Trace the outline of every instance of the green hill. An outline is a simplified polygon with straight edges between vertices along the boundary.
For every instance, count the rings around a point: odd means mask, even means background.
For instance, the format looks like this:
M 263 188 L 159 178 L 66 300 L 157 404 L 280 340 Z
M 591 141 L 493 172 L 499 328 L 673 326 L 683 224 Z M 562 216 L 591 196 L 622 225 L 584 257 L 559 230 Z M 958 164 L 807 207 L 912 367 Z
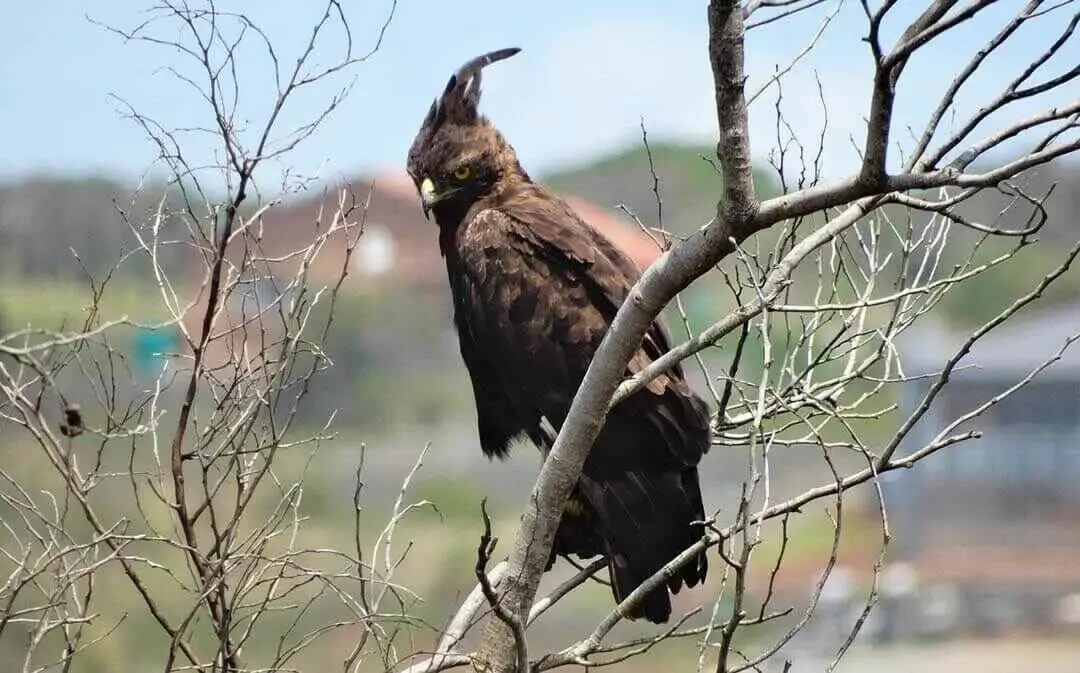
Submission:
M 722 180 L 715 165 L 715 151 L 711 146 L 650 142 L 654 170 L 659 182 L 664 227 L 672 231 L 684 233 L 697 229 L 710 220 L 715 211 L 717 197 Z M 642 143 L 601 157 L 593 161 L 540 176 L 543 181 L 558 190 L 575 194 L 606 207 L 624 206 L 648 226 L 659 226 L 657 202 L 653 189 L 654 182 L 647 153 Z M 755 169 L 755 181 L 760 197 L 766 198 L 780 193 L 777 181 L 770 171 Z

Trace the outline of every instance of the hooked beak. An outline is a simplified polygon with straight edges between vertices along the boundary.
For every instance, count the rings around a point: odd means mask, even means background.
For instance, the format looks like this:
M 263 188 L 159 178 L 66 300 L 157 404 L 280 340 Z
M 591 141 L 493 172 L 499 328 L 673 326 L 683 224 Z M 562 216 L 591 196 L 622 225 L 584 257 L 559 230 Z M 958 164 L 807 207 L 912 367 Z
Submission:
M 430 178 L 424 178 L 420 186 L 420 195 L 422 204 L 422 208 L 426 219 L 430 219 L 429 215 L 430 211 L 434 204 L 438 202 L 439 196 L 436 191 L 434 184 Z

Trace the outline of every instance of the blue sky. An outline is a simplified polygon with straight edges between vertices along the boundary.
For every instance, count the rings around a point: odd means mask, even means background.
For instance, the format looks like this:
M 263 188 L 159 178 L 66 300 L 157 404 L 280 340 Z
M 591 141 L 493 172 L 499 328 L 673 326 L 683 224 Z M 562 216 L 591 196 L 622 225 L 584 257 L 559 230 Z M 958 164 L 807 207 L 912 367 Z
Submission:
M 636 141 L 642 116 L 651 135 L 714 143 L 716 126 L 706 46 L 705 3 L 605 0 L 514 3 L 497 0 L 401 0 L 380 50 L 366 62 L 294 99 L 284 118 L 294 123 L 310 119 L 339 88 L 355 77 L 353 91 L 321 129 L 292 153 L 287 163 L 294 172 L 332 182 L 375 167 L 399 169 L 423 113 L 455 67 L 468 58 L 491 49 L 519 45 L 523 52 L 485 72 L 483 110 L 501 127 L 533 173 L 582 160 Z M 208 125 L 206 102 L 164 70 L 164 66 L 185 67 L 174 53 L 160 47 L 127 43 L 86 18 L 128 28 L 144 20 L 151 2 L 120 3 L 13 2 L 0 25 L 0 79 L 5 83 L 0 119 L 3 134 L 0 179 L 33 172 L 102 173 L 133 179 L 151 167 L 156 150 L 110 94 L 121 96 L 141 112 L 173 127 Z M 814 72 L 822 83 L 829 120 L 823 147 L 826 173 L 834 176 L 852 167 L 857 157 L 850 138 L 861 138 L 873 71 L 860 4 L 846 0 L 817 46 L 784 81 L 784 108 L 788 121 L 814 154 L 824 119 Z M 901 125 L 919 125 L 964 58 L 977 49 L 976 38 L 996 26 L 1021 3 L 1003 0 L 978 21 L 911 62 L 896 114 Z M 838 8 L 836 0 L 831 0 L 798 18 L 750 33 L 747 46 L 750 92 L 806 46 L 825 15 Z M 218 8 L 249 13 L 270 35 L 284 63 L 294 59 L 306 40 L 321 3 L 278 0 L 220 0 Z M 1003 75 L 1047 40 L 1045 31 L 1062 26 L 1076 9 L 1067 9 L 1025 33 L 958 98 L 963 111 L 975 108 L 1003 82 Z M 252 50 L 241 63 L 241 117 L 256 121 L 266 116 L 270 91 L 266 57 Z M 359 50 L 369 49 L 391 4 L 387 0 L 344 1 Z M 776 145 L 775 87 L 750 108 L 754 154 L 761 159 Z M 925 3 L 907 2 L 884 32 L 894 38 Z M 190 136 L 187 151 L 196 160 L 210 161 L 216 148 L 204 138 Z M 1051 64 L 1051 74 L 1080 61 L 1080 50 L 1074 42 Z M 341 43 L 338 33 L 329 36 L 319 62 L 328 63 Z M 159 36 L 177 30 L 163 23 Z M 1034 111 L 1027 104 L 1011 115 Z M 906 132 L 897 139 L 910 145 Z

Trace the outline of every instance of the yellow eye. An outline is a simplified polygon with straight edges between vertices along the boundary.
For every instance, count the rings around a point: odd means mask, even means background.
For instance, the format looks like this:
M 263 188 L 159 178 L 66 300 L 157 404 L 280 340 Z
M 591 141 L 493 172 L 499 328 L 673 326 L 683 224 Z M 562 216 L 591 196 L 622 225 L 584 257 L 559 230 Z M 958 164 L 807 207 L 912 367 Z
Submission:
M 467 179 L 471 175 L 471 171 L 470 167 L 466 165 L 462 165 L 455 169 L 453 173 L 453 177 L 457 180 L 463 180 Z

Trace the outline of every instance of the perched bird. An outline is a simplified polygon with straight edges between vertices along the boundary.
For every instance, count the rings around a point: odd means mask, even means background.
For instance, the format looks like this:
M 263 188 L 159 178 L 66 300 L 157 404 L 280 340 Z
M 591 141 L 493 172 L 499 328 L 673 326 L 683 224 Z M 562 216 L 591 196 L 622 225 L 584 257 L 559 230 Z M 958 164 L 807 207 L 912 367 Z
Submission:
M 577 390 L 607 328 L 641 272 L 607 237 L 581 220 L 562 199 L 532 180 L 503 136 L 478 110 L 482 68 L 519 52 L 511 47 L 471 59 L 451 76 L 442 94 L 430 107 L 408 153 L 407 169 L 419 192 L 425 217 L 435 216 L 440 248 L 446 263 L 461 354 L 473 385 L 481 450 L 489 457 L 507 458 L 511 439 L 526 436 L 546 453 L 555 439 L 543 421 L 561 429 Z M 612 409 L 592 448 L 562 517 L 547 570 L 557 555 L 606 556 L 615 601 L 619 601 L 704 534 L 704 515 L 697 465 L 709 446 L 708 406 L 689 388 L 681 368 L 676 366 Z M 703 581 L 708 570 L 705 552 L 648 595 L 628 617 L 662 623 L 670 619 L 670 594 Z M 671 348 L 668 334 L 659 320 L 652 324 L 627 371 L 637 372 Z

